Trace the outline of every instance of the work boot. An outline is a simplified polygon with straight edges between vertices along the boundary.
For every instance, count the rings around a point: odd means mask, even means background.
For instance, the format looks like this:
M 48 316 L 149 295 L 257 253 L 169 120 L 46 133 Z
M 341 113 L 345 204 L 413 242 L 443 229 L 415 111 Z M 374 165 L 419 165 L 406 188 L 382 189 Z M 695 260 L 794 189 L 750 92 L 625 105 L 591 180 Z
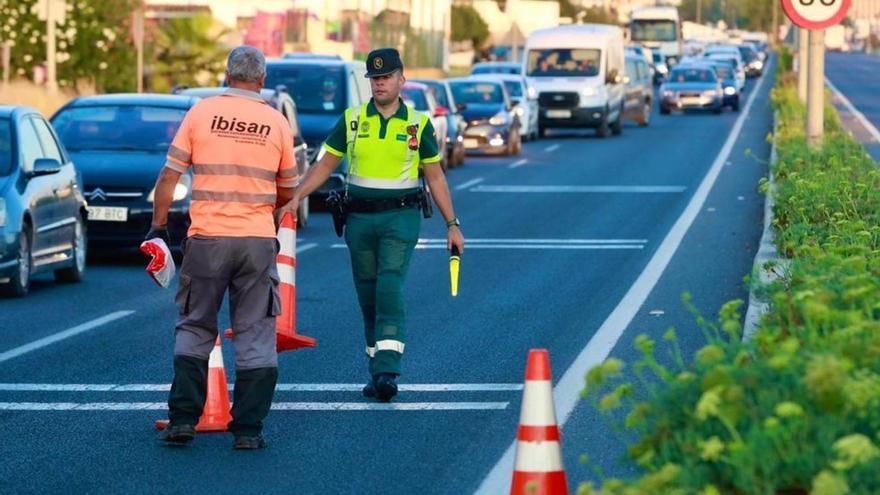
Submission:
M 255 450 L 265 448 L 267 444 L 261 433 L 253 436 L 243 435 L 235 436 L 235 439 L 233 448 L 237 450 Z
M 362 393 L 365 398 L 376 398 L 376 391 L 375 382 L 372 377 L 363 388 Z
M 193 425 L 185 424 L 176 425 L 170 424 L 159 434 L 159 439 L 169 445 L 184 445 L 190 442 L 195 437 L 195 428 Z
M 397 375 L 390 373 L 381 373 L 375 376 L 375 382 L 376 398 L 381 402 L 389 402 L 397 395 L 398 387 L 395 381 Z

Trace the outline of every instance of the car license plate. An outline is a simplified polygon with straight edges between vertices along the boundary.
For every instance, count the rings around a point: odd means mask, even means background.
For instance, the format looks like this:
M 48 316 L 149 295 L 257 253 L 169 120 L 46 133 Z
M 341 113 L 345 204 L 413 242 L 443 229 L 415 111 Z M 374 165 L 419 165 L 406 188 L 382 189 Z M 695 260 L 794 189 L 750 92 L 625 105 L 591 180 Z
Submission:
M 685 97 L 681 99 L 681 103 L 685 105 L 699 105 L 702 103 L 700 98 L 698 97 Z
M 128 208 L 122 207 L 96 207 L 88 206 L 88 220 L 97 221 L 127 222 L 128 217 Z
M 547 118 L 561 119 L 570 118 L 572 114 L 570 110 L 547 110 L 546 114 Z
M 479 140 L 475 139 L 470 139 L 466 138 L 465 140 L 464 138 L 464 144 L 465 148 L 478 148 L 479 146 Z

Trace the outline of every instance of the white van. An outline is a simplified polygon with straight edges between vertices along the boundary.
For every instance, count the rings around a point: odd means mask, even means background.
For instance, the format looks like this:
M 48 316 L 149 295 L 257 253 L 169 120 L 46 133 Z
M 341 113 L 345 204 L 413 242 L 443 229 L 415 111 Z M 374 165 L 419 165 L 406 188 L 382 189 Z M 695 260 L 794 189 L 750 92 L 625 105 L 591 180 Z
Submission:
M 579 24 L 538 30 L 532 33 L 527 40 L 523 65 L 523 73 L 539 92 L 539 133 L 543 138 L 548 128 L 595 128 L 598 136 L 605 137 L 610 131 L 616 135 L 622 132 L 622 113 L 625 91 L 625 62 L 623 30 L 615 26 L 597 24 Z

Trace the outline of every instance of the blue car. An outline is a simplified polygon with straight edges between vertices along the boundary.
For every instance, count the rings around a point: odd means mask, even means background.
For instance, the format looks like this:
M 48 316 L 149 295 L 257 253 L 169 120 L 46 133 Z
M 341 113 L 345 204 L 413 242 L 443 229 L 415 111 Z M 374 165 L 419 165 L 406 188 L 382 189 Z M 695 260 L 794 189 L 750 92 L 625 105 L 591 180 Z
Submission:
M 32 275 L 53 270 L 56 280 L 63 282 L 80 282 L 83 278 L 86 265 L 86 206 L 75 167 L 51 127 L 37 111 L 28 107 L 0 106 L 0 291 L 7 295 L 22 297 L 28 292 Z
M 88 214 L 89 241 L 93 246 L 137 248 L 151 225 L 155 182 L 166 161 L 167 151 L 188 109 L 198 101 L 197 97 L 153 94 L 111 94 L 75 98 L 55 113 L 51 121 L 62 142 L 73 158 L 82 177 L 85 196 L 89 203 Z M 192 179 L 190 174 L 183 174 L 175 189 L 168 220 L 168 229 L 175 246 L 187 236 Z
M 432 89 L 438 105 L 446 109 L 446 114 L 447 124 L 446 149 L 448 156 L 449 167 L 453 167 L 464 164 L 465 159 L 464 136 L 467 125 L 461 114 L 461 109 L 455 100 L 448 82 L 443 80 L 414 79 L 410 81 L 421 83 Z

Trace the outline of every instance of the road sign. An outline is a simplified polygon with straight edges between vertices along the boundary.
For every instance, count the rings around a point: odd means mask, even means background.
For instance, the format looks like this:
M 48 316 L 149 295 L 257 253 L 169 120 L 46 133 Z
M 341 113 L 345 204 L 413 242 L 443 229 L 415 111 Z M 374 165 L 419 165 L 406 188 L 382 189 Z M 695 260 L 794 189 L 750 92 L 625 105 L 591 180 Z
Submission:
M 818 30 L 826 28 L 839 23 L 844 19 L 851 5 L 852 0 L 781 0 L 785 12 L 788 17 L 793 23 L 802 28 L 810 30 Z

